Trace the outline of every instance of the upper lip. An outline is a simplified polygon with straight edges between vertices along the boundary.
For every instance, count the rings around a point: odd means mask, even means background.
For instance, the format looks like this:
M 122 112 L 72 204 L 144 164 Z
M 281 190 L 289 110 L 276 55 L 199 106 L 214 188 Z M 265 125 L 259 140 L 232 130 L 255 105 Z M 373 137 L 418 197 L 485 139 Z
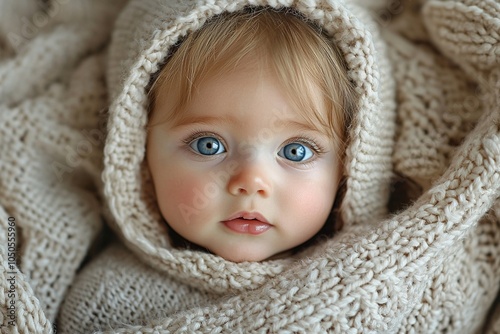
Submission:
M 241 211 L 232 215 L 224 221 L 229 221 L 234 219 L 238 219 L 240 218 L 250 220 L 255 219 L 264 223 L 269 224 L 270 224 L 264 216 L 258 212 L 253 212 Z

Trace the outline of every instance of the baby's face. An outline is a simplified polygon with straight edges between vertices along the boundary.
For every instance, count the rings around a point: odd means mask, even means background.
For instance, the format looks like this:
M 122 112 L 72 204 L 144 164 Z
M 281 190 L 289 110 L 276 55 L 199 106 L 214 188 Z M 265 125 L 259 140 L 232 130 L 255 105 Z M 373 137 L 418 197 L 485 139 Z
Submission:
M 291 106 L 274 77 L 268 73 L 261 73 L 255 67 L 245 66 L 219 78 L 209 78 L 200 84 L 193 99 L 188 103 L 180 118 L 153 126 L 148 136 L 147 158 L 161 212 L 171 228 L 186 239 L 230 261 L 260 261 L 299 245 L 309 239 L 321 229 L 332 208 L 341 173 L 341 162 L 333 140 L 310 126 Z M 169 106 L 175 101 L 161 86 L 151 122 L 164 119 Z

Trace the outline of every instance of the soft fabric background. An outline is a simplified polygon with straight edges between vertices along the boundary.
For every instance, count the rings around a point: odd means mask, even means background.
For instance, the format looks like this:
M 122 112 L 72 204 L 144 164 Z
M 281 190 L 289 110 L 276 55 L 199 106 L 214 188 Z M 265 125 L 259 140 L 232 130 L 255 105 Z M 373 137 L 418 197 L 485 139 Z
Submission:
M 99 123 L 99 115 L 107 109 L 107 95 L 104 76 L 106 47 L 113 22 L 125 1 L 56 1 L 48 2 L 24 0 L 14 1 L 0 1 L 0 131 L 0 218 L 2 229 L 0 236 L 2 269 L 1 274 L 2 288 L 0 294 L 2 333 L 51 333 L 63 296 L 102 225 L 99 190 L 104 132 Z M 5 308 L 11 300 L 7 298 L 6 278 L 10 277 L 6 254 L 8 216 L 16 218 L 17 236 L 16 313 L 16 326 L 8 326 Z

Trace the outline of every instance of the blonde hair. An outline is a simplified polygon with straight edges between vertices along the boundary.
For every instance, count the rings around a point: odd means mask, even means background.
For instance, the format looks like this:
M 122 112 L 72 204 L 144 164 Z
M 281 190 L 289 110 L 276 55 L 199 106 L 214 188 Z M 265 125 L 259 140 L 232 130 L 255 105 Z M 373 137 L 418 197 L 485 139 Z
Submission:
M 315 26 L 290 10 L 280 11 L 268 8 L 250 8 L 243 11 L 215 16 L 200 29 L 188 35 L 173 53 L 151 86 L 149 93 L 151 113 L 160 87 L 166 87 L 171 94 L 175 94 L 177 103 L 168 114 L 166 120 L 172 120 L 178 117 L 183 108 L 191 99 L 198 83 L 211 75 L 226 73 L 237 66 L 246 55 L 253 55 L 257 64 L 265 62 L 275 74 L 291 102 L 309 124 L 345 146 L 345 132 L 358 100 L 354 87 L 348 76 L 344 58 L 336 45 Z M 325 115 L 317 109 L 313 100 L 312 89 L 319 89 L 327 110 L 331 111 Z M 311 79 L 316 85 L 310 86 Z

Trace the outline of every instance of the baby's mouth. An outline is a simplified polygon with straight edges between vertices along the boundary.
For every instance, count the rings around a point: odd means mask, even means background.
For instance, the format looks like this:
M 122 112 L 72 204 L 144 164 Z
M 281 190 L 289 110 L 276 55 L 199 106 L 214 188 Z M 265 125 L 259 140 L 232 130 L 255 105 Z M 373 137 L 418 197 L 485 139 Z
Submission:
M 227 228 L 235 232 L 245 234 L 258 235 L 263 233 L 270 229 L 272 226 L 267 220 L 264 216 L 257 212 L 238 212 L 222 222 Z

